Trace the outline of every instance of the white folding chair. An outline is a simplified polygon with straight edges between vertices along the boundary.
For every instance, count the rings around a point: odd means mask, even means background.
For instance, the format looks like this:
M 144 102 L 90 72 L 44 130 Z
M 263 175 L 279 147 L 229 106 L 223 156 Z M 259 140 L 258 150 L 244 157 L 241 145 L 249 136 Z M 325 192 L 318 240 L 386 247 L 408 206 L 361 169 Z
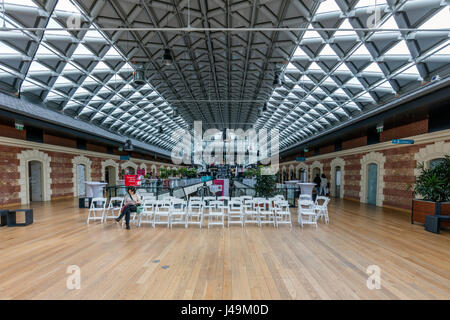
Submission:
M 193 200 L 189 202 L 188 209 L 188 224 L 195 225 L 199 225 L 201 230 L 203 223 L 203 218 L 204 202 L 201 200 Z
M 230 199 L 230 197 L 228 196 L 221 196 L 217 197 L 218 202 L 219 201 L 222 201 L 225 209 L 227 212 L 228 206 Z
M 204 204 L 204 215 L 207 216 L 209 215 L 210 207 L 211 209 L 211 204 L 209 204 L 213 201 L 216 201 L 216 197 L 214 196 L 208 196 L 203 198 Z
M 94 221 L 98 220 L 103 221 L 106 208 L 106 204 L 107 202 L 106 198 L 93 198 L 91 202 L 91 204 L 87 220 L 87 224 L 89 224 L 89 221 L 93 220 Z
M 301 201 L 312 201 L 312 196 L 307 194 L 300 194 L 298 201 L 300 202 Z
M 210 201 L 209 205 L 208 222 L 208 227 L 216 225 L 221 225 L 224 229 L 224 216 L 225 218 L 223 202 L 221 201 L 213 200 L 215 201 Z
M 189 202 L 192 201 L 202 201 L 202 197 L 195 196 L 191 196 L 190 198 L 189 196 Z
M 244 226 L 249 223 L 255 223 L 259 226 L 260 226 L 259 213 L 254 200 L 250 199 L 246 199 L 243 205 L 244 211 Z
M 253 198 L 254 197 L 245 195 L 243 196 L 238 197 L 241 199 L 242 203 L 245 203 L 246 200 L 253 200 Z
M 324 219 L 326 223 L 329 223 L 329 220 L 328 209 L 327 209 L 330 198 L 323 196 L 319 196 L 316 198 L 315 205 L 315 210 L 317 215 L 317 219 L 318 221 L 321 217 L 323 222 Z
M 260 225 L 265 224 L 273 224 L 275 228 L 276 224 L 276 223 L 274 214 L 272 206 L 272 201 L 270 200 L 258 200 L 256 204 L 258 209 L 260 224 Z
M 310 224 L 315 225 L 316 229 L 317 227 L 317 215 L 315 210 L 315 206 L 313 201 L 303 200 L 298 202 L 298 220 L 299 224 L 303 227 L 304 224 Z
M 170 216 L 171 204 L 171 200 L 167 199 L 165 200 L 158 200 L 155 202 L 156 208 L 153 219 L 153 227 L 155 227 L 155 225 L 167 225 L 168 229 L 170 226 Z
M 153 199 L 151 200 L 144 200 L 143 203 L 143 210 L 139 216 L 138 219 L 138 226 L 140 227 L 142 223 L 143 223 L 153 224 L 153 221 L 154 215 L 156 211 L 156 204 L 157 200 Z
M 292 225 L 291 214 L 290 209 L 288 201 L 284 200 L 276 200 L 274 203 L 273 211 L 274 211 L 277 229 L 280 224 L 288 224 L 292 229 Z
M 232 224 L 239 224 L 243 227 L 244 226 L 243 219 L 243 213 L 244 215 L 242 201 L 239 199 L 232 198 L 229 202 L 228 209 L 228 227 Z
M 108 218 L 109 219 L 113 219 L 118 218 L 121 212 L 122 206 L 123 208 L 124 197 L 111 197 L 108 206 L 105 211 L 104 213 L 103 222 L 106 222 Z
M 274 198 L 278 200 L 285 200 L 285 199 L 284 195 L 275 195 L 275 197 Z
M 188 225 L 187 222 L 188 222 L 187 217 L 187 201 L 180 199 L 172 199 L 172 201 L 169 219 L 170 221 L 170 227 L 172 228 L 173 225 L 179 224 L 184 225 L 186 229 Z

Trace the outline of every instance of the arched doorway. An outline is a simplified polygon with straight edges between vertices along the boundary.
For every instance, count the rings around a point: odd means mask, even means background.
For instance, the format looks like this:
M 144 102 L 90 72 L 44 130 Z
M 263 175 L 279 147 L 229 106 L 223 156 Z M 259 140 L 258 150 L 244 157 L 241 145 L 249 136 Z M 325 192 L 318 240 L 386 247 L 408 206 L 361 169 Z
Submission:
M 41 173 L 37 174 L 38 167 L 37 163 L 33 165 L 33 174 L 36 178 L 40 177 L 41 201 L 50 201 L 52 193 L 52 180 L 50 176 L 51 170 L 50 166 L 51 158 L 47 154 L 35 149 L 31 150 L 25 150 L 18 154 L 19 164 L 18 170 L 19 172 L 19 181 L 20 191 L 19 196 L 23 205 L 28 204 L 32 198 L 30 188 L 30 177 L 31 171 L 29 163 L 32 162 L 36 162 L 40 163 L 40 169 Z M 34 180 L 33 185 L 38 188 L 39 186 L 39 180 Z M 37 199 L 34 196 L 33 199 Z
M 378 165 L 375 163 L 370 163 L 367 170 L 368 174 L 367 184 L 367 203 L 369 204 L 376 205 L 377 203 L 377 199 L 378 177 Z
M 126 175 L 135 175 L 136 173 L 136 172 L 135 168 L 131 167 L 126 167 L 124 170 L 123 174 Z
M 316 168 L 318 167 L 312 169 L 312 180 L 314 180 L 314 179 L 318 174 L 320 177 L 321 172 L 320 168 Z
M 30 198 L 29 199 L 30 202 L 39 202 L 43 201 L 43 187 L 42 180 L 43 182 L 42 173 L 42 162 L 38 161 L 29 161 L 28 164 L 29 190 L 29 194 Z
M 85 186 L 86 178 L 86 166 L 83 164 L 78 164 L 77 167 L 77 192 L 78 196 L 84 196 L 85 194 L 86 184 Z
M 335 197 L 340 198 L 341 196 L 341 167 L 339 166 L 338 165 L 335 169 Z
M 116 179 L 117 175 L 116 168 L 115 166 L 106 166 L 105 169 L 105 182 L 108 183 L 108 186 L 115 186 L 117 183 Z

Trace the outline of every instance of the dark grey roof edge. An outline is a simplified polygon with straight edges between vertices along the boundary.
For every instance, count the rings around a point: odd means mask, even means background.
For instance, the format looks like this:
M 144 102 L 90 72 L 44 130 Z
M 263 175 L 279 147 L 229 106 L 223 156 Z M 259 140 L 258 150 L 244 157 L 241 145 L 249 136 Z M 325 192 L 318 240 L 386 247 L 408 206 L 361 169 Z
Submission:
M 171 152 L 155 146 L 130 138 L 118 135 L 110 132 L 95 125 L 87 123 L 83 121 L 75 119 L 71 117 L 54 111 L 24 100 L 0 92 L 0 108 L 5 110 L 14 112 L 29 116 L 47 122 L 70 128 L 71 129 L 84 132 L 119 142 L 124 143 L 126 139 L 130 139 L 135 147 L 151 152 L 158 153 L 167 156 L 171 156 Z

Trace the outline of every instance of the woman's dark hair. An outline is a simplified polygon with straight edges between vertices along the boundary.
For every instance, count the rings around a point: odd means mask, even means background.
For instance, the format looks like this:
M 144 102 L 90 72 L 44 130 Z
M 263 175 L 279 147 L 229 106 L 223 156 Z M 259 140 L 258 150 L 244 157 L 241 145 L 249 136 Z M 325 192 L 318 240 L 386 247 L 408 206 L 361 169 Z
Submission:
M 131 190 L 134 194 L 136 192 L 136 188 L 134 187 L 128 187 L 127 190 L 128 194 Z
M 326 178 L 326 175 L 323 173 L 321 177 L 324 178 Z

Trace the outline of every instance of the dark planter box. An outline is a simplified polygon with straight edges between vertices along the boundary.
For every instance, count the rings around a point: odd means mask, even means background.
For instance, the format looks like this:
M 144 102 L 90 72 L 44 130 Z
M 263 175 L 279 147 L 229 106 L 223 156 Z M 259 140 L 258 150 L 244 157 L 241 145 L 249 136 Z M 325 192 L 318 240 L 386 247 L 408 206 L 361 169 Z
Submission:
M 415 199 L 414 198 L 412 202 L 411 223 L 417 222 L 420 223 L 425 224 L 425 215 L 450 215 L 450 202 L 437 202 Z M 443 227 L 450 227 L 450 222 L 442 222 L 441 225 Z

